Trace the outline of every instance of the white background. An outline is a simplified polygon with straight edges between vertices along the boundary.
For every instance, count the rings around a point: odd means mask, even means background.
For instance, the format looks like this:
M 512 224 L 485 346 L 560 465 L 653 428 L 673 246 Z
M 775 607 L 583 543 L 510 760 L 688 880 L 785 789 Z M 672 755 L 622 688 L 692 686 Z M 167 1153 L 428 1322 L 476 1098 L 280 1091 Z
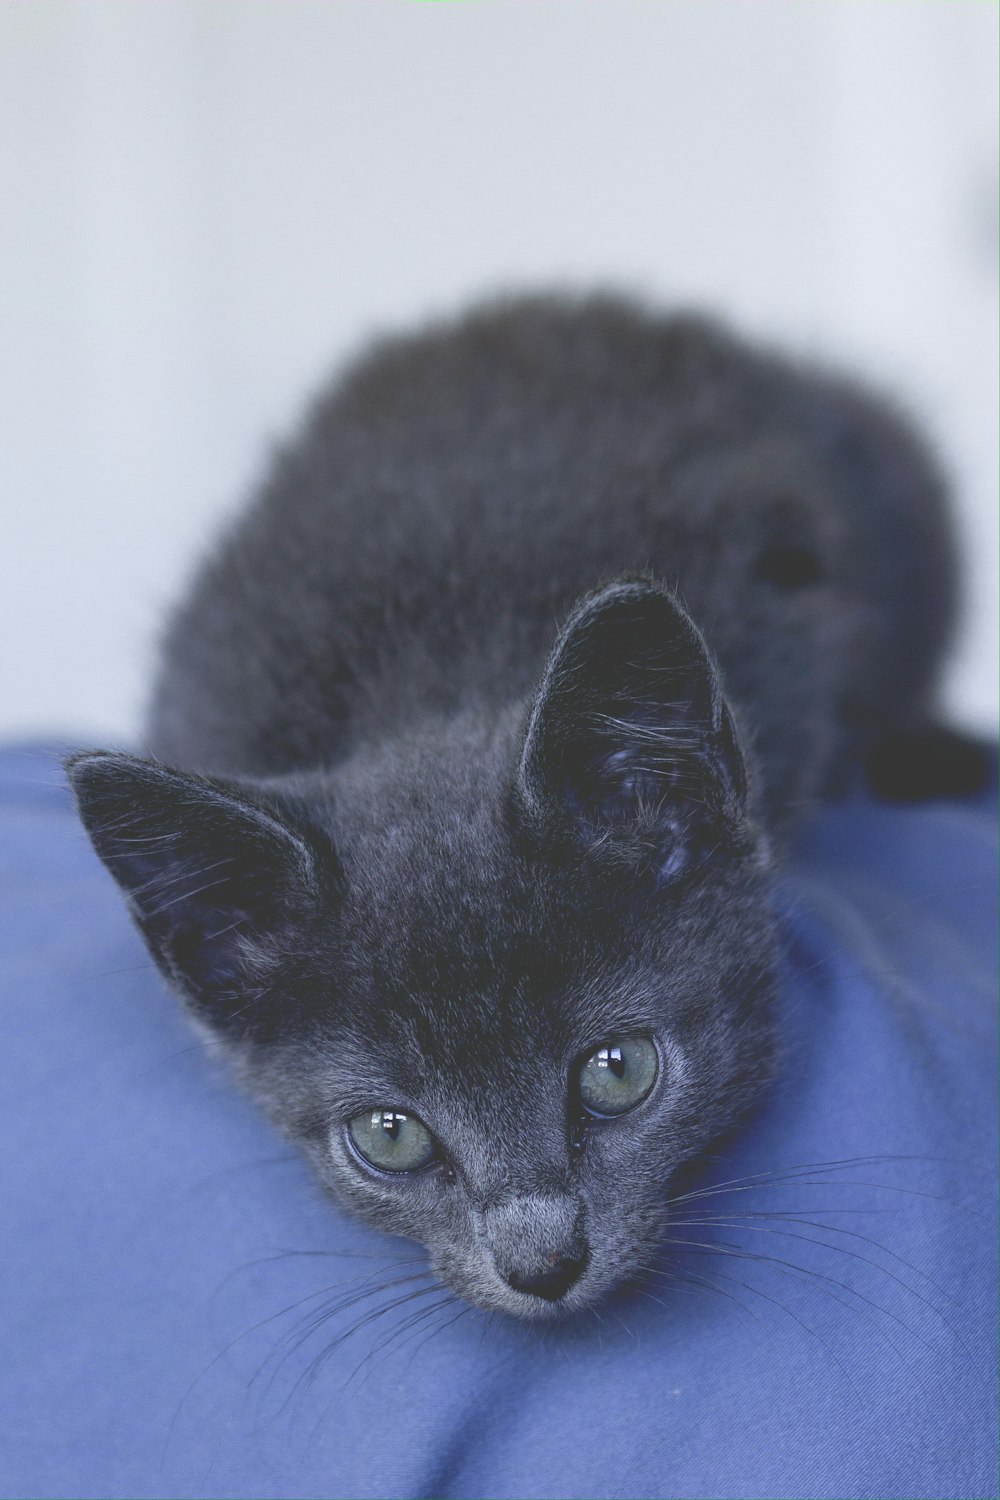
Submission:
M 405 0 L 0 0 L 0 501 L 4 511 L 0 570 L 0 732 L 110 741 L 134 734 L 160 615 L 204 539 L 243 493 L 312 386 L 368 331 L 452 307 L 471 293 L 501 286 L 602 281 L 727 312 L 744 326 L 877 377 L 907 399 L 937 443 L 954 479 L 970 571 L 967 619 L 948 689 L 953 714 L 981 729 L 996 723 L 997 311 L 997 7 L 989 0 L 506 0 L 429 4 Z

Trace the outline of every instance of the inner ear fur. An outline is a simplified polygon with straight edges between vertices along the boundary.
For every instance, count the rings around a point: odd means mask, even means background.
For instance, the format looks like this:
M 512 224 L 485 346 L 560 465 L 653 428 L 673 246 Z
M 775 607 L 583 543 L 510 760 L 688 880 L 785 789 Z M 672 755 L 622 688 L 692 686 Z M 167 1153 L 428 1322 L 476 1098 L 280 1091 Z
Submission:
M 595 852 L 651 866 L 660 880 L 672 880 L 706 856 L 725 828 L 742 814 L 747 792 L 744 761 L 717 671 L 699 631 L 671 591 L 649 579 L 618 581 L 585 598 L 572 613 L 557 639 L 530 712 L 516 778 L 516 796 L 525 815 L 550 836 L 569 838 Z
M 253 788 L 172 770 L 137 757 L 107 752 L 89 752 L 72 757 L 65 766 L 82 821 L 99 857 L 122 889 L 133 916 L 159 968 L 192 1008 L 218 1030 L 251 1030 L 254 1020 L 254 954 L 259 956 L 281 931 L 315 905 L 319 890 L 318 852 L 309 839 Z

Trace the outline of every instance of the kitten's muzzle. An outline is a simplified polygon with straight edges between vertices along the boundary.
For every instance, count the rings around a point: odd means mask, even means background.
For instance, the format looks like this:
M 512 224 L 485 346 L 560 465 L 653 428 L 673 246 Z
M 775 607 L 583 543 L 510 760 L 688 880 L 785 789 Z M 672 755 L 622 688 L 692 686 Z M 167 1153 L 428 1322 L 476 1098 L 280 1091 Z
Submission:
M 588 1264 L 589 1250 L 583 1230 L 582 1205 L 567 1195 L 514 1195 L 492 1206 L 479 1218 L 479 1237 L 489 1248 L 496 1271 L 506 1284 L 518 1293 L 552 1302 L 558 1302 L 581 1278 Z
M 516 1271 L 505 1274 L 505 1279 L 515 1291 L 540 1297 L 548 1301 L 558 1301 L 579 1279 L 586 1267 L 588 1256 L 585 1249 L 582 1254 L 570 1255 L 555 1253 L 549 1256 L 549 1263 L 545 1269 L 526 1275 Z

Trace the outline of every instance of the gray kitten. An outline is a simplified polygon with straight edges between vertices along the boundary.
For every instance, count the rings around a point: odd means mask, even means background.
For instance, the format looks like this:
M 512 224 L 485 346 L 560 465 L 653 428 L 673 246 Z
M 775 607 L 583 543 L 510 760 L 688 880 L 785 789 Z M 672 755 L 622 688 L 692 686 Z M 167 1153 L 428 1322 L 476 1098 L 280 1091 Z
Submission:
M 421 1240 L 445 1285 L 481 1306 L 542 1319 L 592 1304 L 650 1260 L 666 1222 L 674 1173 L 744 1115 L 772 1071 L 778 937 L 772 873 L 801 817 L 864 756 L 913 785 L 963 760 L 959 744 L 931 731 L 933 684 L 953 613 L 955 567 L 939 477 L 918 439 L 889 409 L 851 385 L 748 345 L 706 320 L 654 315 L 621 299 L 540 297 L 486 305 L 458 321 L 379 345 L 317 402 L 255 499 L 204 564 L 166 637 L 148 728 L 150 759 L 91 752 L 68 767 L 83 819 L 166 978 L 339 1203 L 380 1228 Z

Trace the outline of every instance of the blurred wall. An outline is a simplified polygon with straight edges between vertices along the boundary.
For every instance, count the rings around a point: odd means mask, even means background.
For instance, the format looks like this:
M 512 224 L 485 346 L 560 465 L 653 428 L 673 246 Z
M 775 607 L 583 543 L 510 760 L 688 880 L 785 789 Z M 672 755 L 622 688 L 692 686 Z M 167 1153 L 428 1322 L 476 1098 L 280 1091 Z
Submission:
M 745 326 L 876 376 L 905 397 L 934 437 L 954 477 L 969 565 L 969 605 L 948 694 L 959 720 L 988 729 L 996 720 L 997 314 L 997 7 L 986 0 L 754 0 L 498 0 L 436 5 L 400 0 L 142 0 L 0 0 L 0 488 L 4 520 L 0 575 L 0 733 L 46 731 L 110 741 L 134 732 L 158 621 L 191 560 L 330 365 L 370 330 L 451 307 L 473 291 L 515 284 L 605 281 L 728 312 Z

